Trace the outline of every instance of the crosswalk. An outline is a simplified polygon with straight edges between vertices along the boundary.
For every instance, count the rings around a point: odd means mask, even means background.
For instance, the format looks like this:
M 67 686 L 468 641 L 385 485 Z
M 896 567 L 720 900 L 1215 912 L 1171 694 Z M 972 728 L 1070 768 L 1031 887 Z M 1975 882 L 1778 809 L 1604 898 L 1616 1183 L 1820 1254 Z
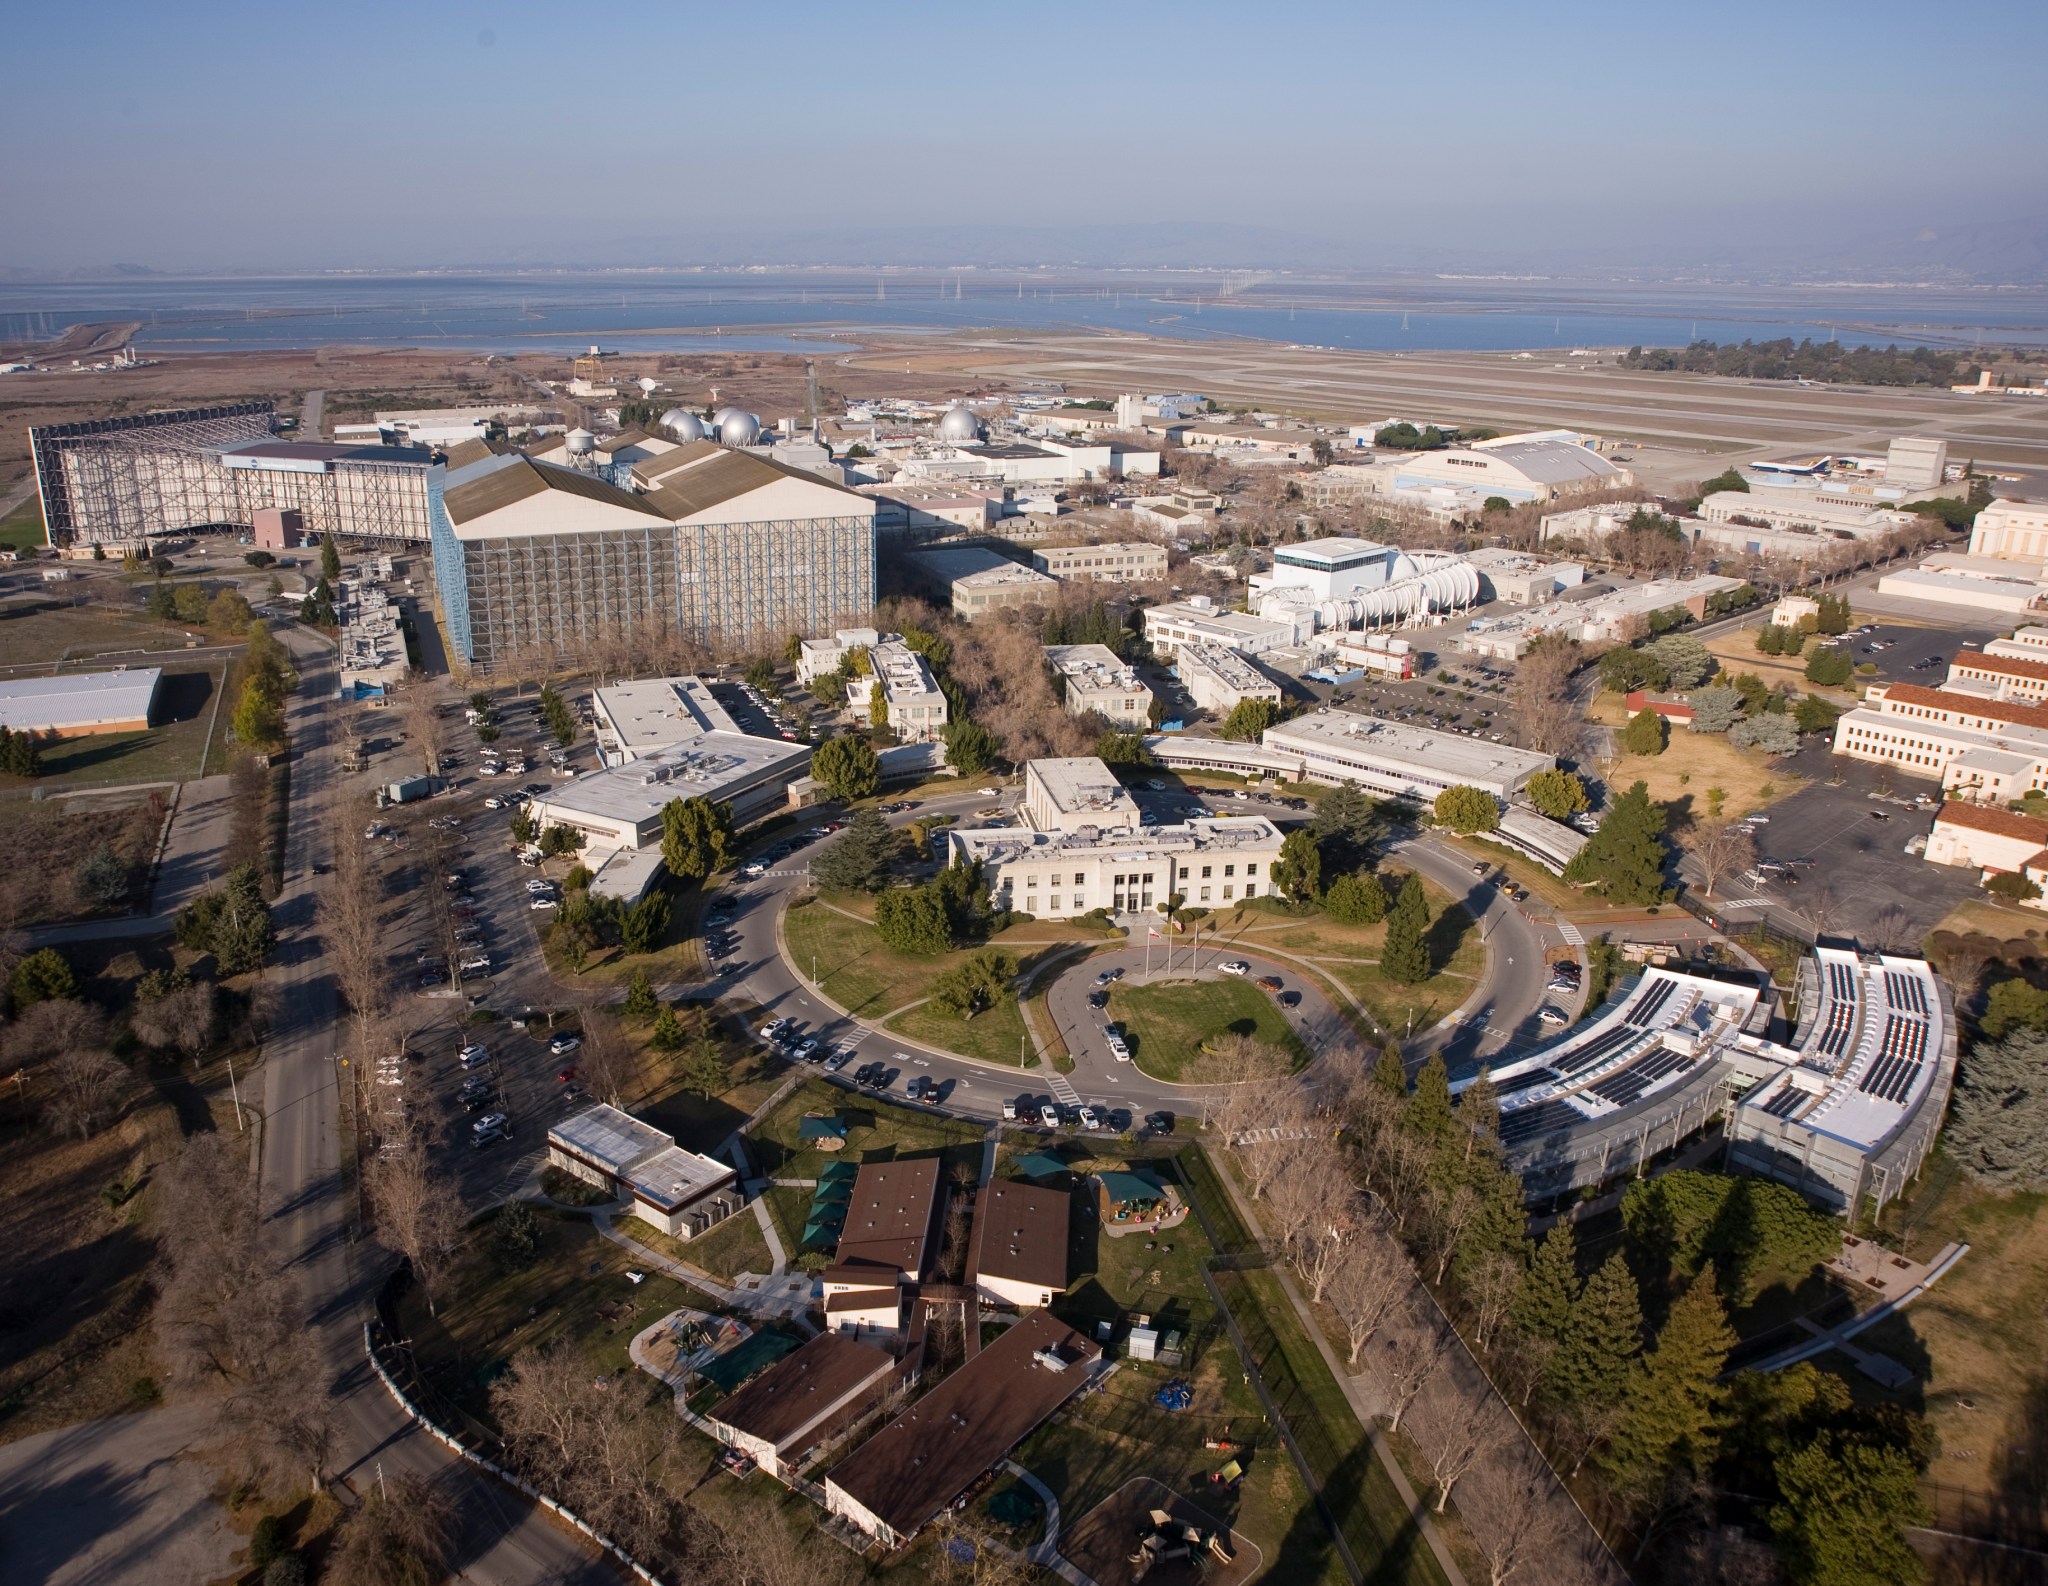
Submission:
M 1077 1106 L 1081 1104 L 1082 1098 L 1064 1075 L 1054 1071 L 1048 1082 L 1048 1089 L 1058 1103 L 1068 1106 Z
M 1557 923 L 1560 934 L 1567 945 L 1575 948 L 1583 946 L 1585 940 L 1582 934 L 1574 924 L 1567 920 L 1559 920 Z

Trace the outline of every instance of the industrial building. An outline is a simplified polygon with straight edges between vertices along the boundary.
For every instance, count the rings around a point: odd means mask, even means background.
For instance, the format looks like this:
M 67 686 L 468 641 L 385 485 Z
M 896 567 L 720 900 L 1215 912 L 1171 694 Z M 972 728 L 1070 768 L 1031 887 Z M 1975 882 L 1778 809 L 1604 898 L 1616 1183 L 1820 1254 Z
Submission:
M 1386 478 L 1385 493 L 1424 492 L 1446 486 L 1484 498 L 1498 496 L 1513 503 L 1546 502 L 1593 491 L 1626 488 L 1634 483 L 1631 472 L 1610 462 L 1581 437 L 1562 431 L 1500 437 L 1463 446 L 1404 454 L 1373 467 Z
M 343 579 L 336 591 L 339 685 L 343 698 L 382 698 L 409 674 L 410 666 L 400 610 L 387 589 L 377 578 Z
M 559 825 L 583 834 L 585 862 L 595 868 L 613 852 L 658 849 L 663 835 L 661 812 L 672 801 L 699 797 L 731 805 L 734 821 L 743 823 L 786 801 L 789 785 L 807 773 L 811 752 L 808 745 L 742 733 L 699 678 L 684 677 L 613 686 L 596 707 L 603 717 L 600 744 L 611 764 L 554 786 L 530 805 L 527 813 L 540 830 Z
M 1339 632 L 1331 636 L 1330 650 L 1337 666 L 1344 668 L 1356 668 L 1376 677 L 1403 680 L 1411 679 L 1415 675 L 1416 653 L 1410 641 L 1378 633 Z
M 1168 557 L 1165 547 L 1156 543 L 1137 541 L 1047 548 L 1031 553 L 1034 569 L 1062 581 L 1099 582 L 1163 581 L 1168 575 Z
M 676 1146 L 672 1137 L 618 1109 L 598 1102 L 549 1127 L 547 1162 L 617 1198 L 629 1199 L 632 1213 L 670 1237 L 686 1240 L 708 1231 L 743 1204 L 733 1167 Z
M 62 739 L 145 730 L 154 725 L 162 679 L 162 668 L 150 667 L 0 680 L 0 727 L 39 738 Z
M 1623 987 L 1598 1018 L 1491 1072 L 1499 1094 L 1501 1139 L 1531 1201 L 1568 1195 L 1632 1171 L 1726 1112 L 1728 1165 L 1783 1181 L 1831 1207 L 1858 1210 L 1870 1201 L 1880 1208 L 1918 1171 L 1935 1136 L 1953 1082 L 1957 1037 L 1952 1005 L 1938 977 L 1919 959 L 1819 948 L 1799 971 L 1797 1032 L 1789 1047 L 1763 1038 L 1770 1010 L 1757 986 L 1654 967 Z
M 1100 644 L 1049 645 L 1045 650 L 1046 659 L 1060 679 L 1064 690 L 1064 708 L 1070 716 L 1099 715 L 1114 725 L 1142 730 L 1150 725 L 1150 711 L 1154 696 L 1149 686 L 1108 647 Z
M 1496 547 L 1481 547 L 1465 553 L 1464 561 L 1480 575 L 1479 599 L 1526 606 L 1546 603 L 1562 591 L 1582 585 L 1586 578 L 1583 564 L 1570 561 L 1552 561 Z
M 1245 655 L 1253 655 L 1306 642 L 1314 630 L 1314 617 L 1305 608 L 1279 620 L 1227 610 L 1206 596 L 1198 595 L 1144 609 L 1145 637 L 1161 658 L 1173 658 L 1185 644 L 1204 643 Z
M 1878 582 L 1878 593 L 2018 617 L 2048 605 L 2048 571 L 2036 560 L 1941 552 L 1923 555 L 1912 567 L 1887 572 Z
M 1469 607 L 1482 596 L 1481 575 L 1469 556 L 1425 551 L 1412 552 L 1366 540 L 1330 538 L 1275 548 L 1272 569 L 1248 578 L 1248 602 L 1261 618 L 1295 623 L 1303 638 L 1317 630 L 1381 625 Z
M 1305 778 L 1326 783 L 1354 781 L 1371 793 L 1415 798 L 1427 804 L 1450 786 L 1474 786 L 1505 802 L 1513 800 L 1536 773 L 1556 768 L 1554 757 L 1508 745 L 1325 707 L 1266 729 L 1262 748 L 1298 757 Z
M 1031 1310 L 830 1471 L 823 1483 L 825 1509 L 893 1549 L 907 1544 L 940 1511 L 987 1472 L 1090 1381 L 1102 1351 L 1045 1310 Z
M 1262 699 L 1277 706 L 1283 694 L 1280 685 L 1237 651 L 1215 643 L 1197 640 L 1181 643 L 1174 651 L 1174 673 L 1197 708 L 1225 716 L 1245 699 Z
M 1057 580 L 982 547 L 963 546 L 918 551 L 904 557 L 902 564 L 909 577 L 950 607 L 954 614 L 971 621 L 1000 609 L 1051 604 L 1059 587 Z
M 840 1333 L 823 1332 L 751 1380 L 705 1415 L 705 1423 L 722 1443 L 746 1453 L 771 1477 L 788 1485 L 816 1452 L 838 1438 L 883 1398 L 893 1379 L 897 1364 L 888 1353 Z
M 1013 1180 L 996 1179 L 977 1195 L 965 1279 L 984 1303 L 1023 1311 L 1047 1306 L 1068 1287 L 1069 1230 L 1072 1198 L 1066 1190 L 1045 1188 Z
M 1198 818 L 1181 824 L 1143 826 L 1136 803 L 1101 760 L 1086 758 L 1031 761 L 1026 766 L 1025 826 L 948 831 L 949 857 L 980 865 L 996 905 L 1047 919 L 1074 918 L 1102 908 L 1118 916 L 1153 911 L 1175 895 L 1192 905 L 1214 907 L 1270 892 L 1270 868 L 1280 853 L 1281 834 L 1266 818 Z
M 874 502 L 858 494 L 753 454 L 699 439 L 631 467 L 631 489 L 581 471 L 512 455 L 484 457 L 449 473 L 435 500 L 432 553 L 451 646 L 474 670 L 487 673 L 520 659 L 555 659 L 581 644 L 648 631 L 726 647 L 777 641 L 790 632 L 820 632 L 872 606 L 875 592 Z

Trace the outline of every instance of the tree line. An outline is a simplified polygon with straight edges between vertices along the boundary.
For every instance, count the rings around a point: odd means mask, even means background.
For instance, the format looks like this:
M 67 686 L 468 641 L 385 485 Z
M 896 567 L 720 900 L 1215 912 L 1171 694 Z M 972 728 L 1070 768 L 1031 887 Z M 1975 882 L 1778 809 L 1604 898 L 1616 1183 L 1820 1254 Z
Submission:
M 1621 360 L 1622 367 L 1647 371 L 1680 371 L 1740 378 L 1899 386 L 1929 385 L 1942 386 L 1975 381 L 1981 366 L 1979 354 L 1964 354 L 1923 347 L 1903 349 L 1894 344 L 1881 348 L 1783 338 L 1727 344 L 1701 339 L 1679 349 L 1631 347 Z

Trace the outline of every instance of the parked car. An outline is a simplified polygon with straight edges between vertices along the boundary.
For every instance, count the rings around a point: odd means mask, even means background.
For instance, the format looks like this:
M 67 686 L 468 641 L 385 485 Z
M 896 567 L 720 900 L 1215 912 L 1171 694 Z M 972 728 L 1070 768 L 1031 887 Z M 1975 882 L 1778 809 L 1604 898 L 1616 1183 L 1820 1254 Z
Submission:
M 1248 962 L 1241 960 L 1230 960 L 1217 965 L 1220 971 L 1227 974 L 1239 976 L 1247 975 L 1250 971 L 1251 967 Z
M 1561 1027 L 1569 1022 L 1568 1016 L 1561 1010 L 1552 1005 L 1545 1004 L 1537 1012 L 1537 1017 L 1542 1024 Z
M 1173 1132 L 1175 1121 L 1174 1113 L 1166 1111 L 1156 1111 L 1145 1116 L 1145 1125 L 1147 1130 L 1157 1134 L 1167 1135 Z
M 1014 1098 L 1005 1098 L 1001 1104 L 1001 1115 L 1003 1119 L 1014 1121 L 1019 1117 L 1019 1101 Z
M 920 1075 L 913 1078 L 905 1090 L 909 1099 L 916 1102 L 936 1101 L 938 1085 L 935 1079 L 927 1075 Z
M 1080 1125 L 1086 1130 L 1095 1131 L 1103 1127 L 1102 1118 L 1091 1105 L 1084 1104 L 1079 1109 L 1078 1114 Z
M 566 1031 L 555 1034 L 548 1042 L 549 1055 L 560 1057 L 567 1055 L 580 1049 L 581 1041 L 579 1033 Z
M 1119 1062 L 1127 1062 L 1131 1060 L 1131 1054 L 1127 1043 L 1122 1036 L 1113 1032 L 1106 1032 L 1106 1043 L 1112 1056 Z
M 1053 1129 L 1059 1127 L 1060 1117 L 1057 1107 L 1051 1103 L 1044 1103 L 1039 1108 L 1039 1119 L 1044 1128 Z
M 490 1054 L 486 1047 L 478 1043 L 467 1043 L 458 1051 L 458 1061 L 461 1067 L 466 1070 L 489 1060 Z
M 1107 986 L 1121 980 L 1124 975 L 1124 969 L 1112 967 L 1099 972 L 1095 979 L 1095 985 L 1100 986 Z
M 1268 974 L 1258 977 L 1254 984 L 1260 989 L 1269 992 L 1278 992 L 1284 988 L 1284 983 L 1280 976 Z
M 848 1050 L 840 1050 L 825 1061 L 824 1066 L 827 1071 L 838 1072 L 844 1069 L 851 1060 L 853 1053 Z

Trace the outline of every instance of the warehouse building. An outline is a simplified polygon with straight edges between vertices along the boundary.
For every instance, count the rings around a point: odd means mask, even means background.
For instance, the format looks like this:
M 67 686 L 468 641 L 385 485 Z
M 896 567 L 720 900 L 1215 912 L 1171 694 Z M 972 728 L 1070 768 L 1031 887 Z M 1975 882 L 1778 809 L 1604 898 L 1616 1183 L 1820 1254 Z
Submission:
M 733 1167 L 676 1146 L 672 1137 L 618 1109 L 599 1102 L 554 1124 L 548 1131 L 548 1162 L 612 1196 L 629 1200 L 633 1214 L 671 1237 L 687 1240 L 707 1231 L 739 1208 L 743 1201 Z
M 1062 581 L 1099 582 L 1164 581 L 1168 572 L 1168 557 L 1164 545 L 1139 541 L 1049 548 L 1032 552 L 1034 569 Z
M 843 1434 L 887 1393 L 896 1367 L 891 1355 L 838 1332 L 821 1333 L 744 1385 L 704 1417 L 718 1440 L 749 1455 L 771 1477 L 788 1485 L 815 1452 Z
M 620 766 L 659 754 L 689 740 L 711 733 L 741 734 L 742 729 L 703 678 L 685 675 L 617 682 L 594 690 L 591 697 L 597 746 L 602 763 L 608 766 Z
M 1390 476 L 1390 493 L 1427 490 L 1446 485 L 1482 497 L 1499 496 L 1511 502 L 1545 502 L 1593 491 L 1623 488 L 1633 484 L 1633 474 L 1608 461 L 1581 438 L 1562 431 L 1501 437 L 1464 446 L 1404 455 L 1379 466 Z
M 931 1391 L 831 1470 L 824 1482 L 825 1509 L 893 1549 L 907 1545 L 932 1518 L 991 1469 L 1092 1379 L 1101 1350 L 1046 1311 L 1034 1309 L 975 1354 Z
M 484 457 L 449 474 L 436 498 L 432 538 L 436 577 L 451 645 L 474 670 L 487 673 L 520 660 L 554 662 L 583 645 L 644 632 L 713 645 L 777 644 L 789 632 L 821 632 L 872 606 L 874 595 L 874 502 L 856 493 L 753 454 L 700 439 L 631 466 L 631 489 L 587 473 L 512 455 Z
M 1066 714 L 1078 716 L 1097 714 L 1114 725 L 1142 730 L 1150 725 L 1150 710 L 1154 697 L 1151 689 L 1105 645 L 1097 644 L 1051 645 L 1044 648 L 1047 660 L 1063 683 Z
M 0 727 L 39 738 L 61 739 L 146 730 L 154 724 L 162 678 L 161 668 L 143 668 L 0 680 Z
M 1297 757 L 1306 779 L 1329 783 L 1354 781 L 1369 792 L 1433 802 L 1438 793 L 1451 786 L 1476 786 L 1505 803 L 1513 800 L 1536 773 L 1556 768 L 1554 757 L 1516 747 L 1339 710 L 1325 708 L 1266 729 L 1262 747 Z
M 1174 652 L 1174 673 L 1198 709 L 1226 716 L 1245 699 L 1261 699 L 1278 706 L 1283 694 L 1280 685 L 1237 651 L 1205 640 L 1181 643 Z

